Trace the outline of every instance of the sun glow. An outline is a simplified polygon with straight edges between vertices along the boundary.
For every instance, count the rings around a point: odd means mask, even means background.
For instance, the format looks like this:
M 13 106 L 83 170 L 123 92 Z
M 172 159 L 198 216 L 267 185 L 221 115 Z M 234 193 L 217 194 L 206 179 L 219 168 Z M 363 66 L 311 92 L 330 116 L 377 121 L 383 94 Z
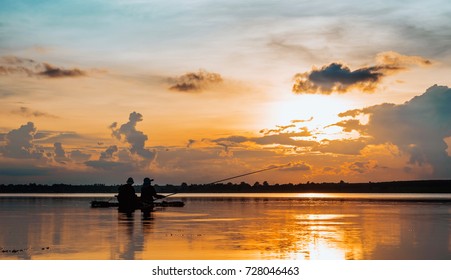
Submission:
M 328 95 L 292 95 L 281 100 L 275 101 L 270 105 L 265 123 L 268 128 L 293 124 L 298 128 L 307 127 L 307 129 L 315 134 L 317 140 L 325 138 L 332 139 L 343 138 L 341 127 L 329 126 L 341 120 L 337 115 L 354 107 L 351 99 L 345 99 L 340 96 Z

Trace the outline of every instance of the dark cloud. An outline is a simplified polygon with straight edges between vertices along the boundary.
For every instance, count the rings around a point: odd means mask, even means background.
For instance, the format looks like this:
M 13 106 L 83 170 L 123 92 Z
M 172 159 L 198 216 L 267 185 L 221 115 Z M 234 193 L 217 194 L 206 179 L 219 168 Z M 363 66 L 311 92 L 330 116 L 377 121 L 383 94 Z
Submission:
M 0 148 L 0 152 L 6 157 L 15 158 L 32 158 L 36 159 L 45 158 L 44 153 L 37 148 L 33 143 L 34 136 L 36 132 L 36 128 L 32 122 L 28 122 L 26 125 L 22 125 L 20 128 L 12 130 L 5 135 L 5 139 L 6 145 Z
M 78 77 L 85 76 L 86 72 L 82 70 L 76 68 L 70 69 L 66 69 L 54 66 L 48 63 L 44 62 L 43 63 L 37 62 L 31 59 L 21 58 L 13 56 L 5 56 L 0 58 L 0 75 L 25 74 L 28 76 L 42 76 L 50 78 Z
M 333 126 L 337 126 L 342 127 L 344 132 L 351 132 L 354 130 L 360 132 L 365 130 L 365 125 L 362 125 L 359 120 L 355 119 L 348 119 L 350 120 L 345 120 L 326 126 L 325 128 Z
M 437 178 L 449 178 L 451 175 L 451 157 L 449 157 L 447 151 L 448 147 L 444 139 L 451 136 L 451 92 L 450 88 L 443 86 L 433 86 L 427 90 L 424 94 L 420 95 L 401 105 L 389 104 L 383 104 L 365 108 L 360 110 L 353 110 L 342 113 L 341 116 L 356 116 L 360 114 L 368 114 L 369 120 L 366 125 L 353 127 L 364 135 L 371 137 L 371 144 L 380 144 L 391 143 L 395 145 L 404 153 L 410 155 L 409 164 L 422 166 L 429 163 L 434 169 L 433 176 Z
M 29 109 L 31 108 L 25 107 L 20 107 L 19 109 L 11 111 L 12 114 L 15 114 L 23 116 L 28 118 L 33 117 L 39 117 L 54 118 L 58 118 L 57 116 L 43 112 Z
M 37 75 L 43 76 L 51 78 L 77 77 L 84 76 L 87 74 L 85 72 L 81 70 L 76 68 L 72 69 L 64 69 L 57 67 L 51 65 L 47 63 L 43 63 L 44 70 L 37 73 Z
M 217 73 L 208 72 L 204 70 L 200 70 L 196 73 L 192 72 L 191 73 L 187 73 L 179 77 L 168 79 L 171 84 L 169 88 L 171 90 L 183 92 L 199 92 L 203 90 L 208 88 L 209 86 L 223 82 L 221 75 Z
M 143 121 L 141 113 L 132 112 L 129 117 L 129 122 L 122 124 L 118 129 L 117 126 L 118 126 L 117 122 L 113 123 L 110 127 L 112 131 L 112 135 L 119 140 L 123 140 L 130 145 L 129 150 L 131 154 L 136 154 L 140 156 L 145 159 L 152 160 L 155 158 L 155 152 L 145 148 L 145 143 L 149 137 L 142 132 L 136 129 L 137 123 Z
M 365 92 L 373 92 L 379 83 L 381 78 L 385 76 L 384 71 L 388 69 L 384 67 L 373 67 L 363 68 L 352 71 L 345 65 L 338 63 L 331 63 L 330 65 L 324 66 L 320 69 L 315 69 L 310 72 L 295 75 L 295 83 L 292 89 L 294 93 L 304 93 L 313 94 L 317 93 L 328 94 L 335 92 L 344 93 L 351 89 L 357 88 Z M 389 70 L 396 70 L 392 68 Z
M 189 139 L 186 147 L 189 148 L 196 143 L 196 140 L 192 139 Z
M 61 143 L 60 142 L 56 142 L 55 144 L 54 142 L 54 157 L 55 161 L 62 163 L 68 161 L 69 159 L 66 155 L 66 153 Z
M 123 161 L 119 161 L 117 160 L 118 156 L 117 155 L 119 151 L 118 147 L 115 145 L 113 145 L 106 148 L 105 151 L 101 152 L 99 159 L 100 160 L 93 160 L 84 162 L 86 166 L 92 167 L 96 169 L 106 170 L 125 169 L 129 170 L 135 166 L 135 164 Z
M 126 171 L 130 171 L 130 164 L 124 162 L 106 161 L 96 160 L 92 160 L 94 161 L 89 161 L 85 162 L 85 165 L 96 169 L 107 170 L 118 170 L 122 172 Z
M 357 161 L 351 163 L 346 166 L 348 170 L 359 173 L 361 174 L 366 173 L 378 167 L 377 163 L 374 161 Z
M 114 154 L 118 152 L 118 149 L 116 145 L 115 145 L 108 147 L 105 151 L 101 152 L 99 160 L 102 161 L 110 160 L 114 159 Z
M 335 62 L 324 66 L 318 69 L 314 69 L 308 72 L 296 74 L 294 78 L 295 82 L 293 86 L 292 91 L 297 94 L 330 94 L 333 92 L 344 93 L 354 89 L 357 89 L 364 92 L 374 92 L 384 77 L 391 75 L 400 71 L 407 70 L 415 65 L 424 66 L 432 65 L 431 61 L 418 56 L 406 56 L 393 52 L 387 52 L 376 55 L 377 65 L 352 70 L 347 66 L 342 63 Z
M 23 165 L 19 166 L 1 166 L 0 171 L 0 176 L 22 177 L 26 177 L 30 176 L 34 177 L 39 176 L 45 176 L 50 175 L 53 173 L 51 168 L 40 167 L 34 166 L 28 166 Z

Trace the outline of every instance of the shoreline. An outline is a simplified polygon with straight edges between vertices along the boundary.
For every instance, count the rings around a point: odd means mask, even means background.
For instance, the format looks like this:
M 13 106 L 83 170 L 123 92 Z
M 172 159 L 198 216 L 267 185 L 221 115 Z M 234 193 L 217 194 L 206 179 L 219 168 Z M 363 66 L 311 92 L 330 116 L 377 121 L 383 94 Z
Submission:
M 238 184 L 227 183 L 213 184 L 198 184 L 164 185 L 166 186 L 155 185 L 155 189 L 160 193 L 451 193 L 451 180 L 424 180 L 420 181 L 403 181 L 381 182 L 357 183 L 348 183 L 344 182 L 336 183 L 322 183 L 280 184 L 271 185 L 263 183 L 263 185 L 257 184 L 251 185 L 243 182 Z M 64 184 L 42 185 L 35 184 L 17 185 L 3 185 L 0 185 L 0 193 L 69 193 L 117 193 L 118 185 L 103 185 L 99 184 L 87 185 L 72 185 Z M 135 191 L 139 194 L 141 186 L 135 185 Z

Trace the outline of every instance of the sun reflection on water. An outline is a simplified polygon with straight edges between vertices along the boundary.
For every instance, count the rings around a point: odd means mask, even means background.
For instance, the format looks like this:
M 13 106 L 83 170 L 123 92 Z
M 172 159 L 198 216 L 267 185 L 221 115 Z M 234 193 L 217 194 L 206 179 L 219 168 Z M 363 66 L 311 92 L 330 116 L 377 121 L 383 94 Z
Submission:
M 189 198 L 184 208 L 172 209 L 159 209 L 146 219 L 139 211 L 129 217 L 121 215 L 114 209 L 91 209 L 84 203 L 39 198 L 3 200 L 0 204 L 1 221 L 0 246 L 2 250 L 25 249 L 19 253 L 3 253 L 0 258 L 5 259 L 289 259 L 312 260 L 373 259 L 398 259 L 439 258 L 451 259 L 449 216 L 451 212 L 448 205 L 381 202 L 371 202 L 275 197 L 271 198 L 241 198 Z M 42 246 L 49 249 L 41 250 Z

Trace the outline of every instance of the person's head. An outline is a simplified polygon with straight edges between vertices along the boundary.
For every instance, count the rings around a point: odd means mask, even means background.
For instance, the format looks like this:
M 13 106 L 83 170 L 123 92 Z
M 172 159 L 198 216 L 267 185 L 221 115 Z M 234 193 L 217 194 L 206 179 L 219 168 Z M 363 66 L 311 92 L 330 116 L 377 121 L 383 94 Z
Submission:
M 127 180 L 127 184 L 133 184 L 134 182 L 133 178 L 129 177 Z
M 143 179 L 145 180 L 144 181 L 143 184 L 146 185 L 150 185 L 153 180 L 154 179 L 151 179 L 147 177 Z

